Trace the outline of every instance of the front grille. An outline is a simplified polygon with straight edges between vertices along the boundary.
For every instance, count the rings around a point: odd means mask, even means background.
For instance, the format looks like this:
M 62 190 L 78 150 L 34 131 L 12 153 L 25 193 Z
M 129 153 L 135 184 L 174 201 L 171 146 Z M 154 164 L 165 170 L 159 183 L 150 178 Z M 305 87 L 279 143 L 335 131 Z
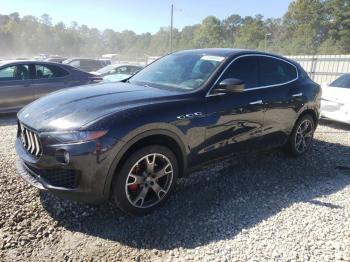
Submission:
M 47 183 L 55 187 L 60 187 L 72 189 L 76 188 L 78 185 L 79 180 L 79 176 L 77 172 L 73 170 L 59 169 L 38 169 L 28 165 L 26 165 L 30 171 L 31 170 L 34 173 L 39 176 Z
M 30 154 L 36 157 L 40 157 L 42 153 L 42 147 L 40 142 L 39 135 L 35 132 L 29 129 L 23 125 L 24 124 L 19 123 L 19 136 L 24 147 Z

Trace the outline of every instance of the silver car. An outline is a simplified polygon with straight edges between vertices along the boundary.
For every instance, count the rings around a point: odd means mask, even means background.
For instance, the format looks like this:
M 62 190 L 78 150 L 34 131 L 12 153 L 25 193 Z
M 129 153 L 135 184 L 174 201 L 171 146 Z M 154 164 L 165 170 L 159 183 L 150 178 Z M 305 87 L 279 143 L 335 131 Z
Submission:
M 102 81 L 102 78 L 101 78 L 73 67 L 66 65 L 56 63 L 26 60 L 27 61 L 0 61 L 0 113 L 9 113 L 17 111 L 27 104 L 51 92 L 66 88 Z

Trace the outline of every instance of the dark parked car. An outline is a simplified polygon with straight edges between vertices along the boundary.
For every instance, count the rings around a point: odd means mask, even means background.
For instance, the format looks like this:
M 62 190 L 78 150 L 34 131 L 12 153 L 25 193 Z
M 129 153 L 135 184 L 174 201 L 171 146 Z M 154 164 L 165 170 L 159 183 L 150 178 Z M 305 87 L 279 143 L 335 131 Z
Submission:
M 96 71 L 106 66 L 111 64 L 111 61 L 109 60 L 87 59 L 89 58 L 72 58 L 64 61 L 61 63 L 66 64 L 75 67 L 87 72 Z
M 88 86 L 55 93 L 36 101 L 18 113 L 18 134 L 16 142 L 16 149 L 20 159 L 17 164 L 20 175 L 31 184 L 41 189 L 50 191 L 60 197 L 95 203 L 111 199 L 120 208 L 128 213 L 141 215 L 159 206 L 170 194 L 178 177 L 184 177 L 194 169 L 216 159 L 258 150 L 285 146 L 295 157 L 304 154 L 310 146 L 319 117 L 321 87 L 312 81 L 298 64 L 280 56 L 252 51 L 228 49 L 205 49 L 179 52 L 163 57 L 123 83 L 100 84 L 99 88 Z
M 16 112 L 22 107 L 44 95 L 57 90 L 80 85 L 88 84 L 102 79 L 91 74 L 79 70 L 70 66 L 47 62 L 32 61 L 29 60 L 25 61 L 4 61 L 0 62 L 0 113 Z

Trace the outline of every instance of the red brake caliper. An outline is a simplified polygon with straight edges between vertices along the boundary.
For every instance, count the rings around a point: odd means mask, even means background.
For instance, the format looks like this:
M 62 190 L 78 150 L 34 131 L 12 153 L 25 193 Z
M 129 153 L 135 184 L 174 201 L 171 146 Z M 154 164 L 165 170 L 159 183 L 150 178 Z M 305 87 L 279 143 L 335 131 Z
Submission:
M 137 191 L 138 189 L 138 184 L 132 184 L 128 186 L 128 189 L 131 191 Z M 138 174 L 139 172 L 139 166 L 137 165 L 134 170 L 135 172 L 133 173 Z

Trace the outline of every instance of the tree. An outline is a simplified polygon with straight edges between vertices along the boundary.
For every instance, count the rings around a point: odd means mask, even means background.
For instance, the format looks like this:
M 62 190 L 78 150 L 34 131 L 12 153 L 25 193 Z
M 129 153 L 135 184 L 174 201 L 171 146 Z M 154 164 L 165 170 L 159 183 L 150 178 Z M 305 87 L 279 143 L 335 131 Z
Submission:
M 267 34 L 267 30 L 265 26 L 264 27 L 263 17 L 259 15 L 258 15 L 254 18 L 250 16 L 244 18 L 238 32 L 235 43 L 235 47 L 250 49 L 256 49 L 260 48 L 263 49 L 264 39 L 265 41 L 265 35 Z
M 223 31 L 221 25 L 221 21 L 217 18 L 213 16 L 208 16 L 210 17 L 205 18 L 202 23 L 197 29 L 195 32 L 194 37 L 194 42 L 196 46 L 200 48 L 209 47 L 218 47 L 222 46 L 223 35 Z
M 235 39 L 238 32 L 242 24 L 243 20 L 241 16 L 235 14 L 233 15 L 232 15 L 223 20 L 222 25 L 223 29 L 223 33 L 225 41 L 225 46 L 229 47 L 233 47 L 234 45 Z

